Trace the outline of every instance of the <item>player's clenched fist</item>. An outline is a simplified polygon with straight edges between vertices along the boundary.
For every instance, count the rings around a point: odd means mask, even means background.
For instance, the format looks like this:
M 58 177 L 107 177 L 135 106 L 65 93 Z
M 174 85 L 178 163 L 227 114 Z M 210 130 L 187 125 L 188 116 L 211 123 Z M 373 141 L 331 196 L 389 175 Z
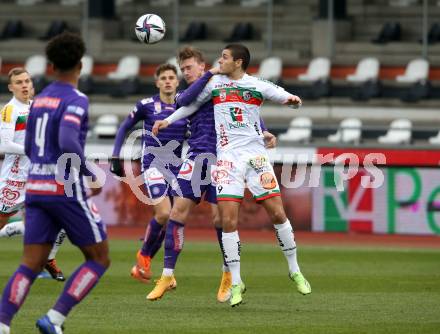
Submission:
M 155 135 L 157 135 L 160 130 L 163 129 L 167 128 L 169 125 L 168 121 L 164 120 L 157 120 L 159 121 L 155 121 L 155 122 L 152 129 L 152 133 Z
M 298 108 L 302 105 L 302 101 L 301 98 L 295 95 L 290 95 L 284 104 L 292 108 Z

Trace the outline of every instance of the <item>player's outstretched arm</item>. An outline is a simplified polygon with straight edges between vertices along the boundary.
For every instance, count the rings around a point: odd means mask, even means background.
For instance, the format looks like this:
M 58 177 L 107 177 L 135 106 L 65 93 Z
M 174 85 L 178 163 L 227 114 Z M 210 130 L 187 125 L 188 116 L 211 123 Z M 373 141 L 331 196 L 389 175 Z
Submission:
M 120 158 L 120 152 L 125 138 L 127 134 L 134 126 L 138 121 L 137 117 L 134 116 L 138 113 L 133 111 L 122 123 L 117 132 L 114 145 L 112 156 L 110 159 L 110 171 L 114 174 L 120 177 L 126 176 L 124 174 L 123 164 Z
M 169 122 L 166 120 L 156 120 L 152 128 L 152 131 L 153 135 L 157 136 L 160 130 L 165 129 L 169 126 Z
M 176 101 L 178 106 L 188 106 L 194 101 L 195 101 L 198 96 L 202 91 L 208 82 L 212 77 L 214 74 L 210 72 L 212 70 L 208 71 L 201 77 L 196 81 L 190 85 L 187 89 L 177 96 Z

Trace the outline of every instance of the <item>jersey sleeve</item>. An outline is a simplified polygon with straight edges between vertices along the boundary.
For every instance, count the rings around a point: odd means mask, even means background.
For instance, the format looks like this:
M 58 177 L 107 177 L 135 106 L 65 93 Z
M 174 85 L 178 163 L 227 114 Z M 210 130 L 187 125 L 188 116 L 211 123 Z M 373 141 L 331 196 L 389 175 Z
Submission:
M 281 104 L 286 102 L 287 98 L 292 95 L 283 88 L 272 83 L 272 82 L 261 79 L 257 79 L 262 93 L 264 98 Z
M 65 110 L 60 121 L 60 129 L 64 127 L 72 128 L 80 130 L 82 124 L 86 123 L 88 120 L 88 99 L 83 97 L 79 97 L 71 101 L 66 102 Z
M 139 101 L 130 113 L 122 123 L 118 130 L 116 135 L 114 147 L 112 155 L 114 157 L 119 157 L 122 146 L 125 138 L 128 132 L 141 120 L 146 116 L 144 108 L 141 102 Z
M 3 129 L 15 129 L 15 125 L 17 120 L 18 114 L 14 108 L 14 106 L 10 104 L 7 105 L 2 108 L 1 113 L 1 119 L 0 128 Z
M 192 103 L 198 108 L 205 103 L 212 99 L 212 90 L 214 89 L 216 80 L 215 81 L 216 76 L 213 76 L 208 82 L 201 91 L 194 102 Z
M 0 136 L 0 151 L 4 153 L 17 154 L 24 154 L 24 145 L 20 144 L 14 142 L 14 138 L 18 113 L 14 109 L 14 105 L 6 105 L 1 111 Z
M 84 154 L 84 150 L 80 142 L 81 128 L 87 127 L 88 117 L 88 99 L 84 97 L 79 97 L 71 101 L 67 101 L 64 113 L 61 116 L 58 140 L 59 146 L 63 153 L 71 153 L 75 154 L 80 158 L 81 164 L 81 171 L 83 175 L 93 176 L 93 172 L 88 169 L 86 163 L 86 159 Z
M 211 72 L 207 71 L 204 75 L 197 80 L 186 89 L 177 96 L 176 97 L 176 103 L 180 106 L 187 106 L 196 100 L 196 99 L 213 76 Z

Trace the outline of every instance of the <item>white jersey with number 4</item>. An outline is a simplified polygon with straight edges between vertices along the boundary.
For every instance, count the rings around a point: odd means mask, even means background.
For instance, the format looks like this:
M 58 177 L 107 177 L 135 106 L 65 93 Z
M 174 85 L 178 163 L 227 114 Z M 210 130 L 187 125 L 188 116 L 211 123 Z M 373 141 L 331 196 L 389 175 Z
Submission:
M 24 154 L 17 154 L 5 153 L 0 175 L 0 212 L 7 213 L 17 210 L 24 202 L 24 191 L 27 178 L 30 161 Z M 0 134 L 4 130 L 14 130 L 13 143 L 24 146 L 26 123 L 29 112 L 29 104 L 25 104 L 13 97 L 1 110 Z
M 286 91 L 282 88 L 268 81 L 245 74 L 240 80 L 232 80 L 224 75 L 214 75 L 197 98 L 197 105 L 202 104 L 212 99 L 214 106 L 215 123 L 217 136 L 217 153 L 226 151 L 255 144 L 264 146 L 263 134 L 260 125 L 260 112 L 261 106 L 266 99 L 283 104 L 291 94 Z

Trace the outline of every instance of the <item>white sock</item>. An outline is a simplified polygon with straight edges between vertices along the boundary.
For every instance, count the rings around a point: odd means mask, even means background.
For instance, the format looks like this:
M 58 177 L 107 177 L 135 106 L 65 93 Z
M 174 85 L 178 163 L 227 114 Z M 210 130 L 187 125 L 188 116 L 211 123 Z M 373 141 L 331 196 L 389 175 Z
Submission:
M 168 268 L 163 268 L 162 276 L 172 276 L 174 272 L 174 269 Z
M 52 323 L 58 326 L 62 326 L 66 318 L 66 316 L 55 310 L 52 309 L 48 311 L 47 315 Z
M 0 323 L 0 334 L 9 334 L 10 332 L 10 327 L 2 323 Z
M 55 259 L 57 253 L 66 236 L 66 233 L 63 228 L 58 234 L 56 240 L 53 245 L 53 247 L 49 255 L 48 260 L 51 260 Z
M 222 269 L 223 272 L 230 272 L 230 271 L 229 267 L 223 264 Z
M 240 249 L 241 247 L 239 238 L 238 231 L 233 232 L 229 233 L 222 232 L 222 239 L 226 264 L 227 264 L 231 273 L 232 285 L 237 285 L 241 283 L 240 268 Z
M 296 244 L 295 241 L 292 227 L 289 220 L 286 220 L 286 222 L 282 224 L 274 225 L 276 233 L 276 236 L 282 251 L 284 254 L 288 263 L 289 271 L 291 273 L 299 272 L 300 270 L 297 260 Z
M 0 231 L 0 237 L 11 237 L 15 235 L 23 235 L 25 227 L 24 226 L 24 222 L 22 221 L 18 221 L 10 223 L 9 223 L 4 226 Z

